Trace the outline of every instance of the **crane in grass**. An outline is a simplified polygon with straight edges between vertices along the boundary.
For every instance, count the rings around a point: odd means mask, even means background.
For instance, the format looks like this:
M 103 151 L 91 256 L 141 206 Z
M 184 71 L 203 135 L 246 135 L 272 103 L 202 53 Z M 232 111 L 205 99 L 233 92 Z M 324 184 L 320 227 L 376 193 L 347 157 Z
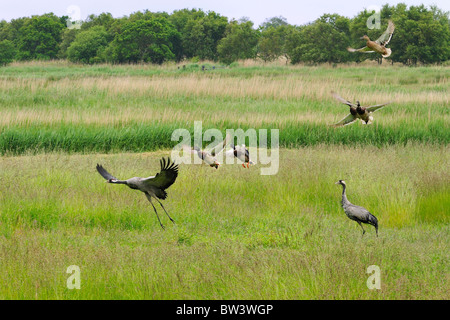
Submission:
M 362 223 L 368 224 L 375 227 L 377 238 L 378 236 L 378 222 L 377 218 L 366 209 L 360 206 L 355 205 L 349 202 L 346 195 L 346 183 L 342 179 L 335 183 L 343 186 L 342 199 L 341 204 L 348 218 L 357 222 L 361 227 L 363 231 L 363 236 L 365 232 Z
M 170 220 L 174 223 L 174 220 L 169 215 L 159 199 L 166 200 L 167 194 L 166 189 L 170 187 L 175 181 L 178 175 L 178 166 L 168 158 L 169 159 L 162 158 L 160 161 L 161 171 L 154 176 L 146 177 L 148 178 L 135 177 L 125 180 L 119 180 L 104 169 L 102 165 L 97 164 L 96 168 L 100 175 L 105 179 L 107 183 L 120 184 L 124 184 L 133 189 L 138 190 L 143 192 L 151 204 L 162 228 L 164 229 L 164 225 L 162 224 L 155 207 L 152 202 L 152 198 L 156 200 L 161 206 Z

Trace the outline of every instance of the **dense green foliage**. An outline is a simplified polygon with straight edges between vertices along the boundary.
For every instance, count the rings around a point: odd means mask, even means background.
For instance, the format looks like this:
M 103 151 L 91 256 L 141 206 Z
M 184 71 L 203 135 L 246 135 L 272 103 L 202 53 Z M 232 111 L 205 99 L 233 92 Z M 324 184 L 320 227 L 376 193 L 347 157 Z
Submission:
M 78 61 L 89 64 L 93 63 L 97 61 L 102 61 L 103 56 L 103 52 L 107 44 L 107 40 L 108 34 L 103 26 L 96 26 L 84 31 L 77 34 L 74 40 L 71 44 L 67 49 L 67 56 L 70 61 L 76 62 Z
M 191 58 L 195 57 L 202 60 L 218 60 L 217 46 L 219 42 L 224 36 L 226 28 L 228 24 L 228 19 L 212 11 L 206 13 L 201 10 L 193 9 L 192 10 L 184 9 L 174 12 L 169 18 L 170 22 L 174 25 L 181 35 L 181 50 L 176 58 Z
M 161 17 L 152 17 L 149 19 L 132 21 L 128 21 L 122 24 L 120 29 L 111 43 L 110 48 L 110 59 L 121 63 L 125 62 L 129 63 L 146 62 L 156 63 L 160 64 L 168 60 L 174 60 L 176 56 L 174 52 L 174 46 L 177 46 L 179 39 L 179 35 L 175 28 L 165 19 Z
M 265 61 L 271 61 L 283 57 L 293 64 L 301 62 L 309 64 L 322 63 L 358 62 L 368 59 L 382 61 L 378 54 L 348 53 L 346 48 L 350 46 L 358 49 L 365 45 L 360 36 L 367 34 L 371 39 L 375 39 L 385 30 L 388 20 L 392 20 L 396 26 L 393 39 L 389 45 L 393 53 L 388 59 L 393 62 L 408 64 L 424 63 L 429 64 L 446 62 L 450 57 L 450 37 L 449 14 L 434 6 L 428 8 L 423 5 L 411 6 L 401 3 L 394 6 L 384 5 L 379 12 L 362 11 L 352 18 L 344 17 L 337 14 L 325 14 L 309 24 L 298 26 L 289 24 L 284 17 L 275 17 L 268 19 L 258 27 L 246 19 L 232 20 L 213 11 L 205 12 L 200 9 L 187 9 L 177 10 L 170 14 L 162 12 L 139 11 L 120 18 L 115 18 L 109 13 L 89 16 L 82 24 L 80 29 L 67 29 L 68 16 L 58 17 L 51 13 L 40 16 L 24 17 L 9 21 L 0 21 L 0 41 L 11 40 L 16 50 L 8 50 L 9 54 L 13 51 L 15 60 L 68 58 L 72 61 L 87 63 L 105 62 L 122 63 L 150 62 L 159 64 L 169 60 L 179 61 L 185 59 L 221 61 L 228 64 L 239 59 L 252 59 L 258 57 Z
M 40 16 L 34 16 L 25 20 L 23 24 L 18 31 L 17 38 L 13 39 L 17 46 L 18 50 L 17 56 L 18 60 L 47 59 L 53 59 L 57 57 L 59 44 L 61 41 L 61 34 L 65 26 L 61 20 L 63 18 L 59 18 L 52 14 L 47 14 Z
M 253 22 L 244 20 L 242 21 L 237 21 L 233 20 L 227 27 L 224 38 L 220 40 L 217 50 L 219 54 L 220 60 L 228 64 L 239 59 L 247 59 L 256 57 L 256 46 L 258 42 L 258 32 L 253 27 Z
M 5 65 L 13 61 L 16 54 L 16 50 L 14 44 L 9 40 L 2 40 L 4 41 L 0 41 L 0 65 Z

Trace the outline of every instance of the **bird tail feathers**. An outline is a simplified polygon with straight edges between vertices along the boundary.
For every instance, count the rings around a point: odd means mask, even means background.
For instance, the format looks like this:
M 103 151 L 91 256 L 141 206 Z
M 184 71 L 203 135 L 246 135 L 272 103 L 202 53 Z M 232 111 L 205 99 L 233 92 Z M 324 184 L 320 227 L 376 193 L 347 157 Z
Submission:
M 390 48 L 386 48 L 386 52 L 388 52 L 384 55 L 382 55 L 384 59 L 385 58 L 386 58 L 390 56 L 392 52 Z

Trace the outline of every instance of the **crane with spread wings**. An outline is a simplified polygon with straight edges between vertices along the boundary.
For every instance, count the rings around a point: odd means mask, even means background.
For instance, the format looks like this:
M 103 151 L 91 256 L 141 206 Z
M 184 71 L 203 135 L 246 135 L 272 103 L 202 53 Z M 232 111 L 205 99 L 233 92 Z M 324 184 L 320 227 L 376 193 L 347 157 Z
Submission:
M 97 164 L 96 168 L 100 175 L 105 179 L 107 183 L 120 184 L 124 184 L 133 189 L 139 190 L 144 193 L 151 204 L 155 212 L 161 226 L 164 230 L 164 225 L 162 224 L 155 207 L 152 202 L 152 198 L 156 200 L 161 206 L 171 221 L 174 223 L 174 220 L 169 215 L 159 199 L 166 200 L 167 194 L 166 189 L 170 187 L 175 181 L 178 175 L 178 166 L 168 158 L 169 159 L 162 158 L 160 161 L 161 171 L 154 176 L 146 177 L 148 178 L 135 177 L 125 180 L 120 180 L 112 175 L 101 165 Z

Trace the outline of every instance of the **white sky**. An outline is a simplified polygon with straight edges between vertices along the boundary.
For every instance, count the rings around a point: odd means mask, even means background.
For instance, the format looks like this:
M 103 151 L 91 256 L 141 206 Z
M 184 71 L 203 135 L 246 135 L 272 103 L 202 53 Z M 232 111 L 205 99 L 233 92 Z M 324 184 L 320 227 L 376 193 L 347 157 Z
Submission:
M 386 3 L 393 5 L 402 2 L 409 6 L 423 4 L 427 6 L 434 4 L 444 11 L 450 11 L 450 0 L 339 0 L 289 0 L 189 0 L 185 1 L 177 0 L 40 0 L 36 1 L 30 0 L 0 0 L 0 20 L 10 20 L 16 18 L 52 12 L 58 16 L 67 15 L 75 19 L 75 11 L 67 12 L 71 6 L 79 7 L 79 17 L 83 20 L 90 14 L 99 14 L 103 12 L 109 12 L 115 17 L 121 17 L 130 13 L 147 9 L 153 12 L 163 11 L 171 13 L 175 10 L 186 8 L 198 8 L 207 11 L 211 10 L 229 18 L 236 18 L 247 17 L 257 25 L 261 24 L 267 18 L 278 16 L 284 16 L 290 24 L 301 25 L 315 20 L 325 13 L 336 13 L 350 18 L 354 16 L 365 8 L 369 9 L 381 6 Z

